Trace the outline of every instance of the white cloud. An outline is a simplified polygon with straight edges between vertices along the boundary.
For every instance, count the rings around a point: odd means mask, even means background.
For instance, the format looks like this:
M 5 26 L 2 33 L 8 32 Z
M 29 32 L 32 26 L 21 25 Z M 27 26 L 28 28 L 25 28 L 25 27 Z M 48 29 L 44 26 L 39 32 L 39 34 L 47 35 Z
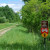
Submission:
M 11 8 L 16 12 L 20 10 L 22 8 L 23 4 L 10 4 L 2 3 L 1 2 L 0 7 L 5 6 L 7 5 Z M 21 0 L 21 1 L 22 1 L 23 0 Z
M 23 0 L 19 0 L 21 1 Z
M 6 6 L 6 4 L 4 3 L 2 4 L 0 4 L 0 8 L 2 6 Z

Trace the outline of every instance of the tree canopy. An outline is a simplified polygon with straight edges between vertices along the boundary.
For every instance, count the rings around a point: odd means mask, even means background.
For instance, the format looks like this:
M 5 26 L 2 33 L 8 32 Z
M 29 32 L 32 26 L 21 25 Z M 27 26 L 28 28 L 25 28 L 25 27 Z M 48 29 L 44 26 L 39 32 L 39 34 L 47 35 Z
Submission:
M 31 0 L 23 6 L 22 11 L 22 19 L 23 25 L 27 28 L 29 32 L 31 32 L 35 31 L 36 32 L 40 31 L 41 21 L 44 20 L 48 20 L 48 17 L 50 20 L 49 15 L 50 17 L 50 4 L 49 0 L 46 1 L 46 5 L 45 3 L 38 0 Z
M 28 1 L 27 2 L 31 0 L 23 0 L 24 2 Z
M 0 20 L 5 17 L 6 18 L 6 22 L 17 22 L 18 20 L 18 18 L 20 18 L 18 13 L 15 13 L 11 7 L 10 9 L 8 5 L 4 6 L 6 7 L 0 7 Z

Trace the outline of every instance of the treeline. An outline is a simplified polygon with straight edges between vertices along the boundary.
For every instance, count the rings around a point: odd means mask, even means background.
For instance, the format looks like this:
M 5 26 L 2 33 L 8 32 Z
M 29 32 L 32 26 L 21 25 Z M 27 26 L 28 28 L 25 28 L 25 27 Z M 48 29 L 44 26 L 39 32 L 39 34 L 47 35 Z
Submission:
M 49 27 L 50 25 L 50 0 L 46 0 L 46 2 L 43 1 L 45 0 L 22 0 L 26 3 L 25 4 L 22 8 L 22 20 L 24 27 L 26 27 L 28 30 L 28 32 L 40 32 L 41 28 L 41 22 L 42 20 L 46 20 L 49 21 Z
M 8 5 L 4 6 L 6 7 L 0 7 L 0 23 L 11 22 L 18 22 L 20 20 L 19 13 L 15 13 L 12 9 L 11 7 L 10 9 Z

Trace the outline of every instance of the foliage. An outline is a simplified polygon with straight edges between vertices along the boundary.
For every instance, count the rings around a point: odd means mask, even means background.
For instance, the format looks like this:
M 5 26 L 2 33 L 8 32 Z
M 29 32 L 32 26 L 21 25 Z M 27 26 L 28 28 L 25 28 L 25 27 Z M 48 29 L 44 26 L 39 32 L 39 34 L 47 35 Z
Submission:
M 30 1 L 23 6 L 22 11 L 22 19 L 23 25 L 27 28 L 29 32 L 34 32 L 32 31 L 38 32 L 40 29 L 42 19 L 43 20 L 49 20 L 46 18 L 49 18 L 50 14 L 50 10 L 49 12 L 50 8 L 50 2 L 47 1 L 46 4 L 44 1 L 44 3 L 40 1 L 36 0 L 32 0 Z
M 31 0 L 23 0 L 24 2 L 28 1 L 27 2 Z
M 5 23 L 6 21 L 6 17 L 0 17 L 0 23 Z
M 11 7 L 10 9 L 8 5 L 4 6 L 6 7 L 0 7 L 0 17 L 6 16 L 4 17 L 8 20 L 6 21 L 13 22 L 17 22 L 17 18 L 19 18 L 19 13 L 17 16 L 17 12 L 16 14 L 12 9 Z
M 39 1 L 46 2 L 46 0 L 37 0 Z M 29 0 L 22 0 L 25 2 L 31 1 Z
M 19 23 L 20 19 L 20 15 L 19 14 L 21 13 L 18 12 L 14 14 L 16 15 L 16 21 L 18 21 Z

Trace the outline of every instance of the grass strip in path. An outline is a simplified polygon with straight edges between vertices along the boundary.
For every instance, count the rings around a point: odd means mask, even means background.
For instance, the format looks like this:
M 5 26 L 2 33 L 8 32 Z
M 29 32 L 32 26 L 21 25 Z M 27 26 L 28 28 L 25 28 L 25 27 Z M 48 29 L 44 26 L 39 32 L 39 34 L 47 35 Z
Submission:
M 17 23 L 0 23 L 0 30 L 4 28 L 8 28 L 7 27 L 15 25 Z

